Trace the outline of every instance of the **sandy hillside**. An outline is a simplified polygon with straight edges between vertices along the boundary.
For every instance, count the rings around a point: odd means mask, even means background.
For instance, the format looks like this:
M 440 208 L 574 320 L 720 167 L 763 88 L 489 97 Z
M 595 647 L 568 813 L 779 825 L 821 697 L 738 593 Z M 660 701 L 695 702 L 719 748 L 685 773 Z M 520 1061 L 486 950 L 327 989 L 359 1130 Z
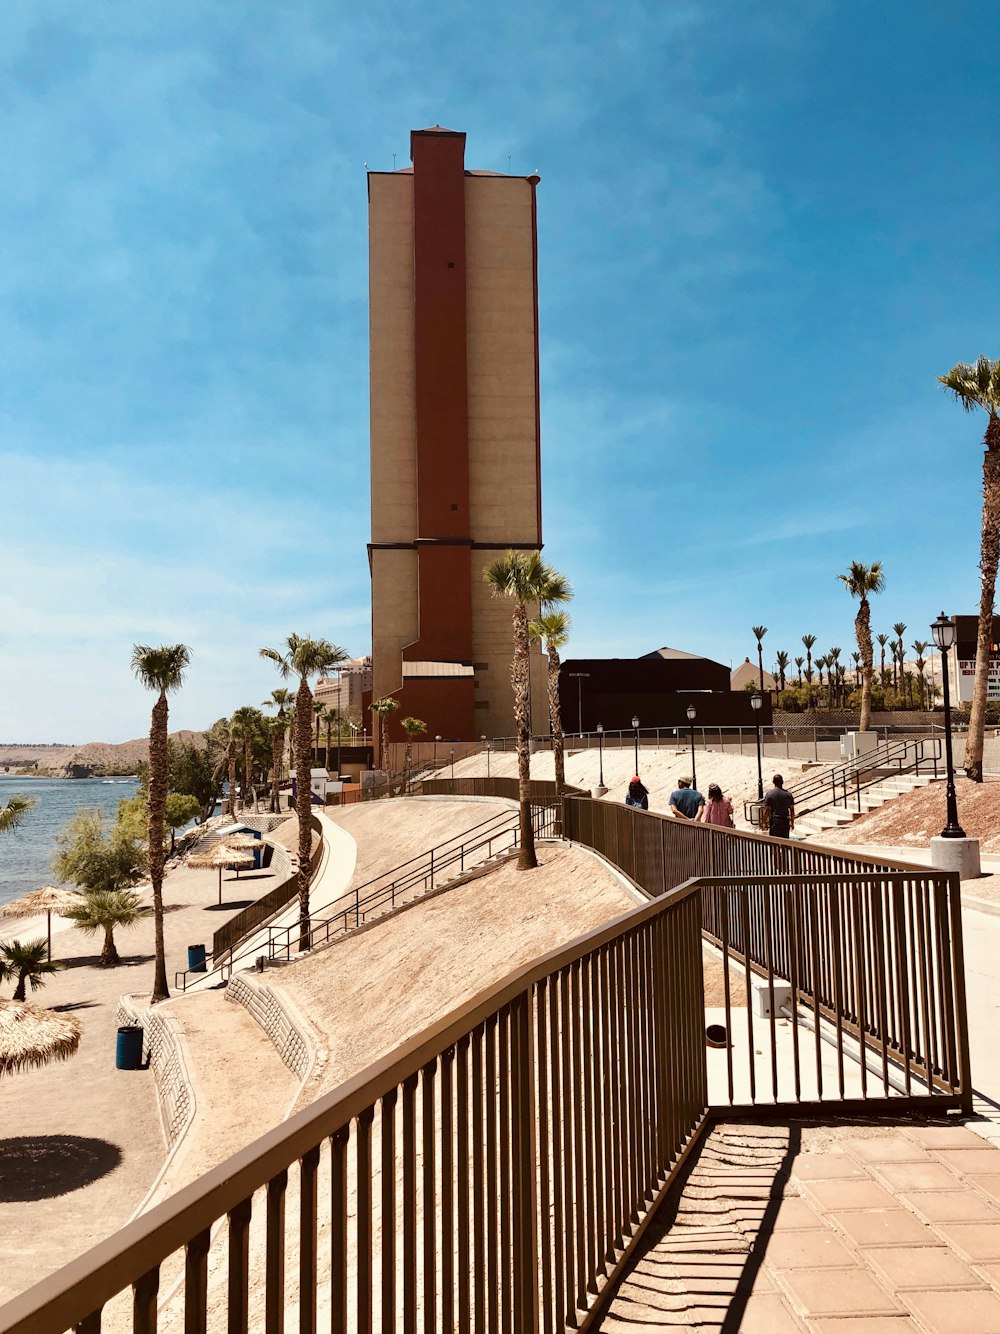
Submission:
M 355 872 L 350 887 L 361 885 L 414 857 L 429 853 L 431 849 L 474 828 L 494 816 L 508 813 L 511 809 L 502 802 L 484 801 L 394 798 L 344 808 L 327 807 L 325 814 L 354 838 L 358 848 Z
M 834 844 L 871 844 L 887 846 L 928 846 L 932 836 L 939 835 L 946 822 L 946 791 L 944 782 L 938 782 L 905 795 L 839 829 L 823 831 L 820 842 Z M 983 784 L 975 784 L 963 776 L 956 775 L 956 793 L 960 823 L 968 836 L 980 839 L 982 852 L 1000 852 L 1000 777 L 987 776 Z
M 579 935 L 634 908 L 639 900 L 597 859 L 577 849 L 545 844 L 539 848 L 539 869 L 522 873 L 510 862 L 488 875 L 418 904 L 364 932 L 348 937 L 284 970 L 269 973 L 269 983 L 287 992 L 327 1041 L 330 1056 L 318 1082 L 307 1091 L 306 1101 L 328 1091 L 519 967 Z
M 742 817 L 743 801 L 757 798 L 757 757 L 747 744 L 745 754 L 730 750 L 696 750 L 696 773 L 698 789 L 705 795 L 710 782 L 717 782 L 733 803 L 738 823 Z M 640 775 L 650 792 L 650 809 L 666 813 L 678 776 L 692 776 L 690 748 L 671 746 L 657 749 L 640 747 Z M 623 802 L 628 783 L 635 772 L 634 749 L 629 747 L 622 749 L 605 748 L 603 765 L 605 784 L 609 790 L 604 800 Z M 566 775 L 568 783 L 588 790 L 598 783 L 599 755 L 596 749 L 567 752 Z M 781 772 L 791 787 L 802 768 L 802 761 L 766 758 L 762 767 L 765 791 L 774 773 Z M 531 772 L 532 778 L 554 780 L 554 762 L 551 752 L 541 752 L 532 757 Z M 512 753 L 491 754 L 489 767 L 491 775 L 516 776 L 516 756 Z M 455 764 L 455 777 L 486 776 L 486 756 L 478 755 Z
M 121 743 L 92 742 L 81 745 L 26 745 L 0 742 L 0 770 L 35 766 L 38 771 L 58 776 L 70 763 L 114 773 L 134 773 L 140 762 L 148 760 L 148 736 Z M 205 734 L 202 732 L 183 730 L 170 734 L 170 739 L 178 744 L 203 743 Z

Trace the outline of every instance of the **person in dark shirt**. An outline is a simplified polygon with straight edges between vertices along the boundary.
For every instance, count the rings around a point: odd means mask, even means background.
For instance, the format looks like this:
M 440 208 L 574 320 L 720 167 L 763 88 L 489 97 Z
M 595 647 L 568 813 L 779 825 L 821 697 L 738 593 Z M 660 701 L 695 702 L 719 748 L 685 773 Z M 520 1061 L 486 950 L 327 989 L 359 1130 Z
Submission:
M 637 774 L 630 782 L 625 801 L 626 805 L 648 811 L 648 792 Z
M 769 813 L 768 833 L 773 837 L 787 839 L 794 825 L 794 798 L 790 793 L 784 790 L 782 774 L 775 774 L 772 779 L 773 787 L 764 795 L 763 802 Z
M 705 805 L 705 800 L 701 793 L 692 787 L 692 780 L 688 777 L 681 777 L 677 780 L 678 786 L 670 796 L 669 807 L 675 817 L 694 821 L 698 818 L 699 812 Z

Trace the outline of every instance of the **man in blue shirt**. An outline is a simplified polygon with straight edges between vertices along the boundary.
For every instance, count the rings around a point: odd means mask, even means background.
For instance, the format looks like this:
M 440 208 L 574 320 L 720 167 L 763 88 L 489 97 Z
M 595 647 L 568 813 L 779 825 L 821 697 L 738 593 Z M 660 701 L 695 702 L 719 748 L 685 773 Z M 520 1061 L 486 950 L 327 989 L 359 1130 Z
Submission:
M 678 787 L 670 796 L 669 807 L 675 817 L 693 821 L 697 819 L 699 812 L 705 805 L 704 797 L 693 787 L 691 777 L 681 777 L 677 779 Z

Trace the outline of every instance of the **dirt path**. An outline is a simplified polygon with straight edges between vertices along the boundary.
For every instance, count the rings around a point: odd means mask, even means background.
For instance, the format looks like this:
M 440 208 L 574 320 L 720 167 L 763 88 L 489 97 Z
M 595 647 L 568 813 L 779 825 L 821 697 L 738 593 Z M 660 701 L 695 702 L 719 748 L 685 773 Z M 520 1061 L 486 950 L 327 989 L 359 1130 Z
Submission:
M 197 1105 L 196 1117 L 183 1148 L 157 1188 L 156 1201 L 166 1198 L 282 1121 L 298 1087 L 298 1081 L 281 1060 L 272 1042 L 243 1006 L 226 999 L 224 991 L 214 990 L 172 1001 L 168 1007 L 181 1023 L 187 1038 Z

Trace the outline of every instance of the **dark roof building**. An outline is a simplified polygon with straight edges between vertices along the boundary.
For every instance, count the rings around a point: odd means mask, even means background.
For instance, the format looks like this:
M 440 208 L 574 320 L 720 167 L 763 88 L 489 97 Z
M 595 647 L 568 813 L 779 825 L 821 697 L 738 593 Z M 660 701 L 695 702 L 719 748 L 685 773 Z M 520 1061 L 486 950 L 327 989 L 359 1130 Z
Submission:
M 568 659 L 563 663 L 560 678 L 560 699 L 563 727 L 568 732 L 592 732 L 599 722 L 608 730 L 630 729 L 632 716 L 639 716 L 641 728 L 688 726 L 687 709 L 692 703 L 697 710 L 697 726 L 753 726 L 756 718 L 747 692 L 732 691 L 729 668 L 708 658 L 666 646 L 636 658 Z M 771 699 L 766 699 L 758 720 L 763 724 L 771 723 Z

